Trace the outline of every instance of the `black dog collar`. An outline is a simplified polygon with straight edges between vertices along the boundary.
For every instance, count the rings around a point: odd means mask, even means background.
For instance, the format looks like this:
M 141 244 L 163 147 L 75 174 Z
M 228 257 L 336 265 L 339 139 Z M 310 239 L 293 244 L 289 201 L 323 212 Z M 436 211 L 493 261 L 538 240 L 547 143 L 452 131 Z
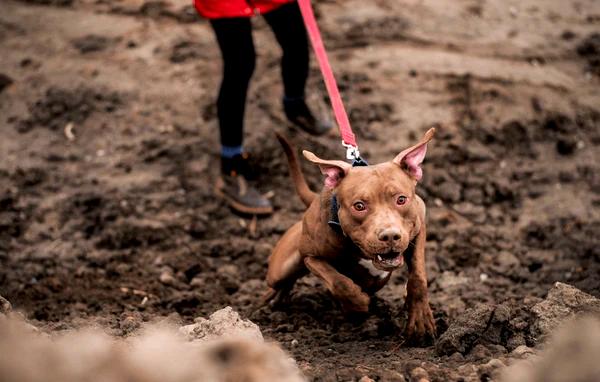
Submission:
M 352 166 L 352 167 L 363 166 L 368 166 L 368 164 L 365 160 L 360 157 L 359 157 L 353 161 Z
M 339 207 L 336 196 L 334 193 L 331 198 L 330 214 L 330 218 L 328 222 L 328 225 L 336 232 L 340 234 L 344 234 L 339 219 L 338 213 Z

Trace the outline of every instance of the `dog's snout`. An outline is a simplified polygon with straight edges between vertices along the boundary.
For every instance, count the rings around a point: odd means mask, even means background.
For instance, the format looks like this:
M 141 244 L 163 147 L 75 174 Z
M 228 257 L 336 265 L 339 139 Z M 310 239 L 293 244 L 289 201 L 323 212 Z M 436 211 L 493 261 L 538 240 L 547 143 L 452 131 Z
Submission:
M 400 231 L 394 228 L 388 228 L 383 230 L 379 233 L 378 238 L 381 241 L 390 243 L 398 241 L 401 239 Z

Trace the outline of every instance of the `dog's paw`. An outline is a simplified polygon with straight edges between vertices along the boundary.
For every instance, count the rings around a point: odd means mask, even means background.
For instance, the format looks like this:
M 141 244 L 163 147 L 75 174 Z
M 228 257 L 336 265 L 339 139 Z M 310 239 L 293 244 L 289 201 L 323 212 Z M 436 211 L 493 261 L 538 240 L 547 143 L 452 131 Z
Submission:
M 365 313 L 369 312 L 370 298 L 366 293 L 361 290 L 361 288 L 352 282 L 340 281 L 335 284 L 332 291 L 336 299 L 340 302 L 342 309 L 346 314 L 355 313 Z
M 360 292 L 360 293 L 351 297 L 352 298 L 339 299 L 343 310 L 345 314 L 353 315 L 358 315 L 366 313 L 369 311 L 370 299 L 368 295 L 364 292 Z
M 422 346 L 431 344 L 437 335 L 435 322 L 428 302 L 426 301 L 412 303 L 408 308 L 408 321 L 406 327 L 405 334 L 406 342 L 411 345 L 417 345 Z

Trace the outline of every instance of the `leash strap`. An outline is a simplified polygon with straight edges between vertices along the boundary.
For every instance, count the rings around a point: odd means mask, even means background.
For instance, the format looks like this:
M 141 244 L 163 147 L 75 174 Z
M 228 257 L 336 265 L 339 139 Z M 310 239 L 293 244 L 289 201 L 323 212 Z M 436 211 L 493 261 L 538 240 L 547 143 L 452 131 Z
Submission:
M 314 14 L 310 0 L 297 0 L 299 5 L 306 28 L 318 61 L 331 102 L 336 120 L 337 121 L 342 139 L 342 144 L 346 149 L 346 156 L 348 160 L 361 161 L 355 136 L 351 128 L 348 117 L 343 104 L 334 75 L 331 68 L 321 36 Z

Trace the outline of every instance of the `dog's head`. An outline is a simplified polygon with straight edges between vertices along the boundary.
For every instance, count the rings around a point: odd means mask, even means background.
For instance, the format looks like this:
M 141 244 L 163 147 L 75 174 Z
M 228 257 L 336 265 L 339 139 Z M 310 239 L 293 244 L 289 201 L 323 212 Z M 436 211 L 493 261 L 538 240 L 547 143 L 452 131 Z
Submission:
M 302 152 L 306 158 L 319 166 L 325 177 L 325 187 L 331 189 L 336 196 L 339 207 L 338 216 L 343 231 L 361 250 L 366 258 L 372 261 L 376 268 L 389 271 L 402 265 L 404 252 L 421 228 L 422 203 L 415 197 L 415 186 L 422 176 L 421 164 L 424 160 L 427 149 L 427 144 L 433 137 L 435 129 L 431 128 L 424 136 L 419 143 L 404 150 L 391 161 L 366 167 L 353 167 L 346 162 L 337 160 L 324 160 L 307 151 Z

